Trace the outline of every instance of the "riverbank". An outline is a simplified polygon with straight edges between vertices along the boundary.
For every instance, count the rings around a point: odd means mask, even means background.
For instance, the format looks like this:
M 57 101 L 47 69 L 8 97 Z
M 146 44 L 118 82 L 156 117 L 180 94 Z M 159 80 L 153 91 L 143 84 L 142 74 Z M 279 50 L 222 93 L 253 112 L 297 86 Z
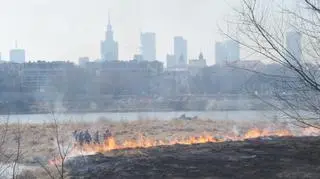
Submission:
M 96 122 L 100 120 L 106 120 L 106 119 L 118 122 L 131 121 L 143 119 L 147 119 L 170 120 L 184 115 L 188 117 L 196 117 L 201 119 L 224 120 L 250 120 L 254 121 L 261 120 L 285 119 L 285 116 L 281 112 L 277 111 L 243 111 L 240 110 L 236 111 L 187 111 L 157 112 L 140 112 L 118 113 L 64 113 L 42 114 L 18 115 L 0 115 L 0 121 L 4 121 L 9 120 L 10 123 L 20 123 L 24 124 L 26 123 L 35 124 L 52 123 L 53 116 L 61 122 L 90 122 L 88 123 Z
M 32 104 L 28 105 L 23 108 L 3 106 L 3 107 L 0 111 L 0 115 L 31 114 L 51 114 L 52 112 L 57 113 L 61 112 L 66 113 L 118 113 L 141 112 L 167 112 L 178 111 L 176 112 L 185 111 L 200 111 L 204 112 L 211 111 L 226 111 L 249 110 L 274 110 L 271 106 L 263 102 L 261 99 L 245 97 L 229 98 L 225 97 L 207 97 L 186 97 L 186 99 L 179 99 L 181 98 L 173 99 L 160 99 L 162 100 L 152 99 L 147 100 L 137 99 L 134 100 L 130 99 L 108 100 L 99 104 L 90 105 L 90 102 L 78 101 L 67 105 L 59 104 L 51 104 L 50 106 L 37 104 L 36 106 Z M 77 104 L 81 103 L 82 105 Z
M 209 112 L 223 112 L 244 111 L 271 111 L 274 109 L 270 108 L 240 108 L 231 108 L 211 109 L 185 109 L 175 110 L 167 108 L 168 109 L 162 108 L 163 109 L 153 108 L 143 108 L 119 109 L 113 108 L 115 109 L 95 110 L 71 110 L 67 111 L 63 110 L 51 111 L 32 111 L 2 112 L 0 110 L 0 115 L 4 116 L 17 115 L 35 115 L 39 114 L 43 115 L 62 114 L 60 113 L 67 114 L 93 114 L 114 113 L 125 113 L 123 114 L 130 113 L 174 113 L 195 112 L 200 112 L 204 113 Z

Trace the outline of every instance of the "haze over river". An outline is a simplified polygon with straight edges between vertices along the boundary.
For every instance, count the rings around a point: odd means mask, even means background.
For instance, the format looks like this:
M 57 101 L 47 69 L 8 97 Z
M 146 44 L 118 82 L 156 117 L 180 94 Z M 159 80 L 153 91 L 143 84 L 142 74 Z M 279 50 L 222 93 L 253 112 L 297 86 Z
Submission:
M 271 120 L 276 119 L 283 118 L 283 114 L 279 112 L 273 111 L 246 110 L 245 110 L 241 110 L 237 111 L 191 111 L 185 112 L 181 111 L 177 112 L 139 112 L 117 113 L 71 113 L 61 114 L 57 113 L 53 114 L 37 114 L 9 115 L 1 115 L 0 118 L 4 122 L 7 118 L 12 123 L 20 122 L 23 123 L 42 123 L 53 122 L 53 118 L 59 119 L 59 122 L 77 122 L 94 122 L 98 120 L 102 120 L 106 119 L 116 121 L 129 121 L 141 119 L 151 119 L 168 120 L 180 117 L 182 115 L 189 117 L 197 117 L 202 119 L 225 120 Z

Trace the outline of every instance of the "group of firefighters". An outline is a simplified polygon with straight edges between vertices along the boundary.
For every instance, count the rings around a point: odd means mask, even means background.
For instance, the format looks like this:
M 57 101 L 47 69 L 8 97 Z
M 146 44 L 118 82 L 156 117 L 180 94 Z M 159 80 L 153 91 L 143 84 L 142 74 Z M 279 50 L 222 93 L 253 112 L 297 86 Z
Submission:
M 73 132 L 73 137 L 76 143 L 81 144 L 79 145 L 88 144 L 99 144 L 104 141 L 111 137 L 112 137 L 112 135 L 111 131 L 107 129 L 101 136 L 99 131 L 97 131 L 92 135 L 90 134 L 88 130 L 84 131 L 80 131 L 76 130 Z

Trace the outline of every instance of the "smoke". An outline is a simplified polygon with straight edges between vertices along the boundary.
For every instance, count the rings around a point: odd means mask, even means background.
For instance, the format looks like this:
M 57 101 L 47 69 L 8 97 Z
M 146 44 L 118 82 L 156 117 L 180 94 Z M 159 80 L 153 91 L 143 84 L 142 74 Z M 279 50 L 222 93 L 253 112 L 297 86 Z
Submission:
M 240 134 L 240 132 L 237 126 L 234 125 L 232 129 L 233 134 L 235 134 L 237 136 L 241 135 Z
M 53 109 L 51 109 L 55 112 L 59 113 L 63 113 L 67 111 L 68 110 L 64 107 L 63 103 L 63 100 L 64 94 L 61 94 L 57 95 L 57 96 L 53 104 Z

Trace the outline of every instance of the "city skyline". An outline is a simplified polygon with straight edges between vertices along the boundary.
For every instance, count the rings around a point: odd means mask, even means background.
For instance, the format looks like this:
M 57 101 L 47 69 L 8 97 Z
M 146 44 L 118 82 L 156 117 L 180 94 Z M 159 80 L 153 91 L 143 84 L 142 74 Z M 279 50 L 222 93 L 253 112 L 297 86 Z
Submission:
M 140 36 L 141 32 L 152 32 L 156 33 L 157 39 L 157 60 L 165 62 L 167 54 L 173 54 L 173 47 L 172 38 L 176 36 L 183 36 L 188 42 L 188 56 L 190 60 L 198 57 L 199 52 L 202 52 L 208 61 L 208 64 L 213 64 L 215 60 L 215 42 L 226 39 L 219 33 L 219 28 L 232 31 L 234 28 L 228 26 L 226 21 L 232 14 L 233 8 L 240 6 L 241 0 L 226 0 L 220 1 L 204 0 L 200 1 L 186 0 L 177 0 L 173 1 L 167 0 L 138 0 L 134 1 L 122 0 L 96 0 L 88 1 L 68 0 L 67 2 L 62 0 L 30 0 L 26 1 L 22 0 L 5 0 L 0 2 L 2 9 L 0 13 L 0 52 L 3 60 L 9 60 L 9 52 L 14 46 L 14 42 L 17 40 L 22 48 L 26 50 L 26 59 L 34 61 L 41 60 L 46 60 L 51 61 L 62 60 L 76 62 L 79 57 L 89 57 L 94 60 L 99 59 L 101 55 L 99 42 L 104 38 L 104 33 L 107 27 L 108 17 L 108 11 L 111 11 L 113 27 L 115 32 L 115 39 L 119 44 L 119 60 L 126 60 L 132 59 L 132 55 L 140 53 Z M 275 5 L 281 3 L 281 0 L 276 0 Z M 293 0 L 284 3 L 293 4 Z M 262 1 L 261 4 L 269 3 Z
M 219 2 L 213 2 L 209 0 L 205 0 L 200 2 L 178 0 L 173 2 L 166 0 L 163 1 L 157 0 L 152 1 L 140 0 L 133 2 L 109 0 L 105 1 L 97 0 L 90 2 L 70 0 L 67 2 L 60 0 L 55 1 L 49 0 L 31 0 L 29 1 L 15 0 L 13 1 L 2 1 L 0 4 L 3 8 L 1 12 L 0 23 L 4 25 L 0 30 L 0 50 L 3 59 L 7 60 L 9 56 L 9 50 L 14 47 L 14 41 L 18 40 L 21 47 L 25 49 L 27 58 L 35 61 L 44 59 L 49 61 L 60 60 L 68 60 L 75 63 L 80 56 L 87 56 L 91 59 L 98 59 L 100 56 L 100 40 L 104 38 L 104 33 L 107 26 L 108 16 L 108 10 L 110 10 L 113 28 L 115 32 L 115 39 L 119 44 L 119 60 L 127 60 L 131 59 L 133 55 L 139 52 L 140 39 L 139 37 L 141 32 L 154 32 L 157 36 L 157 59 L 165 63 L 166 54 L 173 53 L 173 47 L 172 38 L 175 36 L 182 36 L 189 42 L 188 49 L 190 59 L 197 57 L 201 50 L 212 65 L 214 58 L 214 42 L 220 38 L 218 31 L 217 24 L 222 21 L 231 9 L 228 3 L 223 1 Z M 237 3 L 240 0 L 229 0 Z M 76 8 L 69 9 L 76 5 Z M 197 17 L 193 16 L 197 13 Z

